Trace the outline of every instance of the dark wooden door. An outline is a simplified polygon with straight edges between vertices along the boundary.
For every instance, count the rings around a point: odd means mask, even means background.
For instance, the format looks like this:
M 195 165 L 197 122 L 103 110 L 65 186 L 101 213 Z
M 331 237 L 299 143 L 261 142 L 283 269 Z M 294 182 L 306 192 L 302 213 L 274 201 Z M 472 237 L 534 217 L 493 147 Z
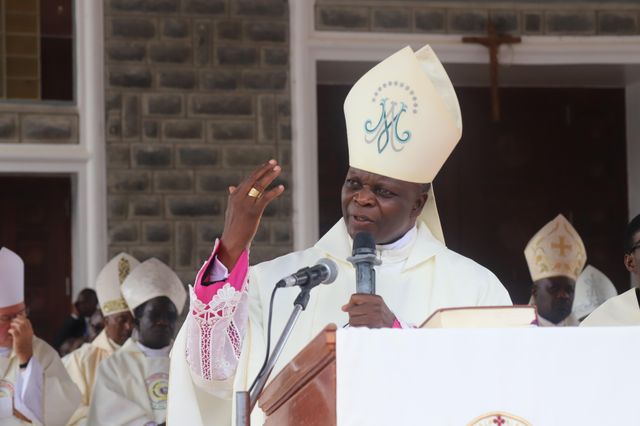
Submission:
M 497 124 L 490 122 L 490 90 L 483 88 L 457 88 L 462 111 L 464 127 L 463 138 L 436 179 L 434 185 L 440 214 L 448 247 L 475 260 L 493 271 L 507 288 L 516 304 L 528 302 L 531 281 L 523 254 L 524 246 L 537 230 L 559 213 L 563 213 L 574 225 L 584 240 L 589 262 L 610 277 L 620 292 L 628 288 L 628 275 L 622 264 L 622 236 L 627 220 L 627 188 L 624 89 L 501 89 L 502 121 Z M 318 86 L 318 151 L 321 189 L 321 232 L 326 232 L 326 226 L 340 217 L 339 191 L 346 166 L 346 136 L 341 106 L 349 88 L 344 86 Z
M 30 311 L 29 316 L 33 324 L 35 333 L 50 343 L 53 338 L 70 312 L 71 274 L 70 212 L 71 184 L 69 177 L 22 177 L 0 176 L 0 245 L 5 246 L 20 255 L 25 263 L 25 299 Z

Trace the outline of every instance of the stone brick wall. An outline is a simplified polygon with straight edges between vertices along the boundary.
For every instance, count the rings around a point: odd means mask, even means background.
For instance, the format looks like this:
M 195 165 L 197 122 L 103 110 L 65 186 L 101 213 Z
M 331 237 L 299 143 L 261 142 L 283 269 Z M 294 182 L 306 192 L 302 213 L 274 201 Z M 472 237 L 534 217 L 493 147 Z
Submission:
M 515 34 L 532 35 L 640 35 L 640 4 L 633 0 L 600 1 L 592 0 L 574 1 L 537 0 L 504 2 L 478 1 L 446 1 L 410 0 L 397 3 L 389 0 L 316 0 L 316 29 L 323 31 L 338 31 L 460 34 L 485 33 L 488 21 L 494 22 L 498 30 Z
M 186 282 L 192 282 L 196 270 L 209 253 L 215 238 L 222 230 L 229 185 L 236 184 L 256 165 L 274 157 L 284 165 L 283 183 L 289 188 L 290 141 L 289 46 L 287 2 L 279 0 L 105 0 L 105 46 L 109 255 L 125 250 L 141 260 L 154 256 L 171 265 Z M 286 253 L 292 249 L 291 198 L 289 191 L 268 208 L 256 237 L 251 259 L 253 263 Z
M 58 106 L 35 103 L 26 103 L 16 104 L 9 102 L 0 104 L 0 143 L 21 143 L 78 144 L 78 115 L 76 106 Z

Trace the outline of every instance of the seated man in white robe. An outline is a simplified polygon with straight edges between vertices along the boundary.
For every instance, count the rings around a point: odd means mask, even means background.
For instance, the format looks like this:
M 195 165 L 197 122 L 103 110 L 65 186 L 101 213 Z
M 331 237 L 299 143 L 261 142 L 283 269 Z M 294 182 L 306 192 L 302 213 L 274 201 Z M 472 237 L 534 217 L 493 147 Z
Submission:
M 24 263 L 18 255 L 4 247 L 0 247 L 0 425 L 65 425 L 80 402 L 80 392 L 66 371 L 56 351 L 46 343 L 35 336 L 30 322 L 27 316 L 24 300 Z
M 89 411 L 88 424 L 94 426 L 142 425 L 147 426 L 165 425 L 166 418 L 167 392 L 169 373 L 169 354 L 178 316 L 182 312 L 186 299 L 186 292 L 182 283 L 176 274 L 166 265 L 154 257 L 138 265 L 125 279 L 122 286 L 122 294 L 135 319 L 135 334 L 118 350 L 111 356 L 102 361 L 99 365 Z
M 533 283 L 531 289 L 532 296 L 530 304 L 537 307 L 539 325 L 544 327 L 559 326 L 578 326 L 578 321 L 572 314 L 576 280 L 582 271 L 586 262 L 586 253 L 584 245 L 580 237 L 572 225 L 560 214 L 540 229 L 532 238 L 527 245 L 524 252 Z
M 632 283 L 635 287 L 615 297 L 609 299 L 591 313 L 581 324 L 581 326 L 611 326 L 640 325 L 640 284 L 640 215 L 638 215 L 628 223 L 625 233 L 625 247 L 624 262 L 625 266 L 632 276 Z
M 509 295 L 493 273 L 445 247 L 432 189 L 430 184 L 461 137 L 461 117 L 456 95 L 444 69 L 431 49 L 427 46 L 416 52 L 407 46 L 372 69 L 354 85 L 345 102 L 350 167 L 342 189 L 342 219 L 312 247 L 248 268 L 249 249 L 266 206 L 285 191 L 282 185 L 267 189 L 282 171 L 274 159 L 261 166 L 236 187 L 230 188 L 224 231 L 198 274 L 191 292 L 191 308 L 173 348 L 168 423 L 196 425 L 231 423 L 233 390 L 247 390 L 258 372 L 265 355 L 270 294 L 278 280 L 325 257 L 335 260 L 339 271 L 334 284 L 316 287 L 311 294 L 311 301 L 300 317 L 274 370 L 275 375 L 327 324 L 375 327 L 403 327 L 420 324 L 437 309 L 456 306 L 511 305 Z M 357 294 L 354 267 L 347 259 L 351 254 L 353 237 L 362 230 L 372 234 L 381 264 L 376 267 L 376 294 Z M 287 320 L 298 292 L 295 287 L 278 291 L 273 312 L 272 339 L 277 339 Z M 262 413 L 256 408 L 251 421 L 261 425 Z
M 131 335 L 134 325 L 133 317 L 121 293 L 121 285 L 132 270 L 140 264 L 136 259 L 125 253 L 119 253 L 100 272 L 96 281 L 96 291 L 99 304 L 104 316 L 105 327 L 93 341 L 85 344 L 63 358 L 63 362 L 71 377 L 77 385 L 82 393 L 82 402 L 70 420 L 68 425 L 80 425 L 86 423 L 98 366 L 106 358 L 112 355 Z

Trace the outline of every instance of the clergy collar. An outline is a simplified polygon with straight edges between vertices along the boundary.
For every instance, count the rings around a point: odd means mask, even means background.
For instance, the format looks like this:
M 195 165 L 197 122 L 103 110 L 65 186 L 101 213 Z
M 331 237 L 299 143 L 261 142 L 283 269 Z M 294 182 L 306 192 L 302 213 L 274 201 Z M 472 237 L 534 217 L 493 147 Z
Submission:
M 417 234 L 417 228 L 415 224 L 415 225 L 400 238 L 394 242 L 388 244 L 384 244 L 376 245 L 376 248 L 378 251 L 395 250 L 401 249 L 407 247 L 415 238 Z
M 171 345 L 158 349 L 155 349 L 149 348 L 145 346 L 138 341 L 136 341 L 136 343 L 145 356 L 153 358 L 154 357 L 168 357 L 170 351 Z
M 416 223 L 416 233 L 413 247 L 410 251 L 409 256 L 403 266 L 403 270 L 407 270 L 420 264 L 428 260 L 437 255 L 447 251 L 446 246 L 434 237 L 426 225 L 420 219 Z M 340 219 L 314 246 L 336 261 L 351 266 L 351 265 L 346 259 L 351 256 L 352 240 L 348 234 L 344 220 Z

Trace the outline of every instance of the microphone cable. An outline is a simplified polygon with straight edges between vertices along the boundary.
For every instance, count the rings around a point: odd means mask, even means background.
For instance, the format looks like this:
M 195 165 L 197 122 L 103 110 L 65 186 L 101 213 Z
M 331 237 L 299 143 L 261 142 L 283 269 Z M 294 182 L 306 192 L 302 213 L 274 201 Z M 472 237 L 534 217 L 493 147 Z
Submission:
M 249 393 L 251 393 L 257 382 L 261 378 L 265 371 L 268 361 L 270 353 L 271 333 L 272 316 L 273 312 L 274 297 L 276 292 L 280 287 L 275 286 L 271 294 L 269 306 L 269 310 L 267 330 L 267 345 L 265 357 L 264 361 L 256 377 L 251 385 L 249 389 Z

